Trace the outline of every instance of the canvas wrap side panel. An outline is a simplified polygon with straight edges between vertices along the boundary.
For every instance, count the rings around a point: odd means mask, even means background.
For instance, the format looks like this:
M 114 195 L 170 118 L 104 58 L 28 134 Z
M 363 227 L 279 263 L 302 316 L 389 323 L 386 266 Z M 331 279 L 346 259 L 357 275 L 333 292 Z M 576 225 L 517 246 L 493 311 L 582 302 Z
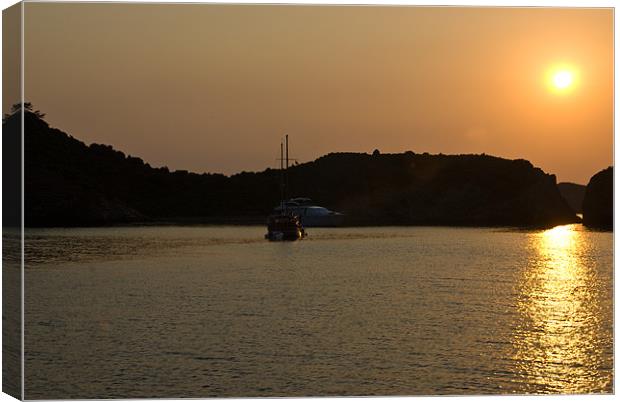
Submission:
M 2 367 L 2 391 L 18 399 L 23 399 L 22 380 L 22 267 L 22 240 L 23 236 L 22 215 L 22 156 L 22 130 L 20 117 L 17 124 L 3 124 L 2 137 L 2 288 L 2 336 L 3 340 Z M 3 114 L 10 113 L 13 105 L 23 102 L 21 89 L 22 3 L 18 3 L 2 11 L 3 88 L 2 99 Z

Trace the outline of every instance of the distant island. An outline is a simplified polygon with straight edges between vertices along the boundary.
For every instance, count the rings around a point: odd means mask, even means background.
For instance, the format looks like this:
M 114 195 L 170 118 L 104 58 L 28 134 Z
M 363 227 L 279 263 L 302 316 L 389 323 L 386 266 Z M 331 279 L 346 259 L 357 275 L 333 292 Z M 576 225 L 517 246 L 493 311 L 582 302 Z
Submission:
M 609 167 L 594 175 L 590 180 L 586 189 L 583 201 L 583 224 L 589 227 L 598 229 L 609 230 L 613 230 L 613 167 Z
M 289 195 L 309 197 L 326 207 L 345 213 L 347 225 L 448 225 L 471 226 L 548 226 L 580 221 L 561 195 L 554 175 L 547 174 L 526 160 L 511 160 L 485 155 L 435 155 L 414 153 L 384 154 L 376 151 L 372 154 L 360 153 L 332 153 L 289 168 Z M 88 145 L 55 128 L 51 128 L 40 113 L 34 112 L 28 104 L 25 114 L 25 226 L 91 226 L 136 223 L 170 222 L 201 223 L 262 223 L 279 200 L 279 170 L 267 169 L 261 172 L 245 172 L 229 176 L 218 174 L 200 174 L 152 167 L 139 158 L 127 155 L 107 145 L 94 144 Z M 4 118 L 5 134 L 19 132 L 19 114 L 13 114 Z

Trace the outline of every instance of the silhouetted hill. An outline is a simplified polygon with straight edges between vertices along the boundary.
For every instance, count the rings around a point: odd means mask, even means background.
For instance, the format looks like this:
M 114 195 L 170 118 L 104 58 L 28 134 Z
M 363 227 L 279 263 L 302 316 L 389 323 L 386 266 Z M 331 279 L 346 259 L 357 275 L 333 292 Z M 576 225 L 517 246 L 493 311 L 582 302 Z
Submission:
M 377 155 L 357 154 L 330 154 L 313 162 L 297 166 L 291 175 L 291 186 L 294 194 L 307 194 L 346 213 L 354 223 L 402 224 L 489 225 L 546 225 L 577 220 L 575 216 L 557 190 L 555 176 L 546 174 L 524 160 L 509 160 L 483 155 L 422 155 L 407 152 L 402 154 Z
M 22 226 L 21 217 L 22 213 L 21 208 L 22 203 L 21 190 L 21 174 L 19 173 L 22 165 L 21 158 L 22 149 L 21 144 L 21 119 L 17 119 L 8 125 L 3 124 L 2 135 L 2 206 L 2 212 L 3 228 L 13 227 L 18 228 Z
M 577 213 L 582 213 L 582 209 L 583 199 L 585 194 L 586 186 L 578 184 L 566 182 L 558 183 L 558 188 L 562 196 L 567 202 L 572 209 Z
M 590 227 L 613 230 L 613 167 L 609 167 L 594 175 L 590 180 L 587 186 L 583 203 L 583 224 Z
M 423 155 L 408 152 L 400 154 L 375 154 L 345 153 L 329 154 L 314 161 L 289 168 L 290 195 L 310 197 L 322 205 L 345 213 L 349 224 L 511 225 L 521 226 L 558 224 L 576 221 L 575 215 L 560 195 L 553 175 L 549 175 L 524 160 L 509 160 L 483 155 Z M 59 130 L 52 128 L 35 113 L 25 113 L 26 191 L 25 213 L 27 226 L 82 225 L 95 225 L 152 220 L 220 221 L 225 223 L 231 217 L 262 220 L 279 201 L 279 171 L 271 169 L 256 173 L 241 173 L 229 177 L 219 174 L 197 174 L 184 171 L 169 172 L 167 168 L 153 168 L 139 158 L 128 156 L 105 145 L 93 144 L 88 146 Z M 15 118 L 7 118 L 6 125 L 18 124 Z

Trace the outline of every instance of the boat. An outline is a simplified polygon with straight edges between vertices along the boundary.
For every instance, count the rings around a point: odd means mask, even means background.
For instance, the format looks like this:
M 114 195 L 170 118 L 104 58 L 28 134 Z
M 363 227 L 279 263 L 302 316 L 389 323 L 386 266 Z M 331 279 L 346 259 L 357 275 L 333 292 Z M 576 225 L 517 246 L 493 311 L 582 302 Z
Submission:
M 300 197 L 296 197 L 285 201 L 274 208 L 274 214 L 278 214 L 284 211 L 291 213 L 299 218 L 301 224 L 305 227 L 329 227 L 342 226 L 344 219 L 344 214 L 330 210 L 324 207 L 316 205 L 310 198 Z
M 274 214 L 270 216 L 269 215 L 267 227 L 268 231 L 264 238 L 273 241 L 298 240 L 305 237 L 306 233 L 300 221 L 297 216 L 290 214 L 282 213 L 284 214 Z
M 288 135 L 285 136 L 286 148 L 286 157 L 284 157 L 284 144 L 281 143 L 281 156 L 280 160 L 281 180 L 281 200 L 280 207 L 276 210 L 268 217 L 267 228 L 267 232 L 264 237 L 271 241 L 287 241 L 303 239 L 307 234 L 299 218 L 293 210 L 286 207 L 285 197 L 286 191 L 286 182 L 287 178 L 286 174 L 288 167 Z M 286 165 L 283 166 L 284 161 L 286 161 Z

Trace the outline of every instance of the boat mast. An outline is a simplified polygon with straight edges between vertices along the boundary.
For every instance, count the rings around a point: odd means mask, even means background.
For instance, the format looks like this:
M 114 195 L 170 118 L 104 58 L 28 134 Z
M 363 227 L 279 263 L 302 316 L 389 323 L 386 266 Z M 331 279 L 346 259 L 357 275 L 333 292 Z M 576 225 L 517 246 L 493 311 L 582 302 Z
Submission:
M 285 135 L 286 152 L 286 156 L 285 175 L 285 190 L 284 192 L 285 200 L 287 196 L 286 191 L 288 187 L 288 177 L 289 157 L 289 150 L 288 139 L 288 135 L 289 134 Z
M 281 145 L 280 166 L 280 182 L 281 198 L 280 205 L 282 209 L 284 207 L 285 193 L 284 171 L 284 166 L 283 168 L 284 160 L 284 146 L 282 141 L 280 145 Z

